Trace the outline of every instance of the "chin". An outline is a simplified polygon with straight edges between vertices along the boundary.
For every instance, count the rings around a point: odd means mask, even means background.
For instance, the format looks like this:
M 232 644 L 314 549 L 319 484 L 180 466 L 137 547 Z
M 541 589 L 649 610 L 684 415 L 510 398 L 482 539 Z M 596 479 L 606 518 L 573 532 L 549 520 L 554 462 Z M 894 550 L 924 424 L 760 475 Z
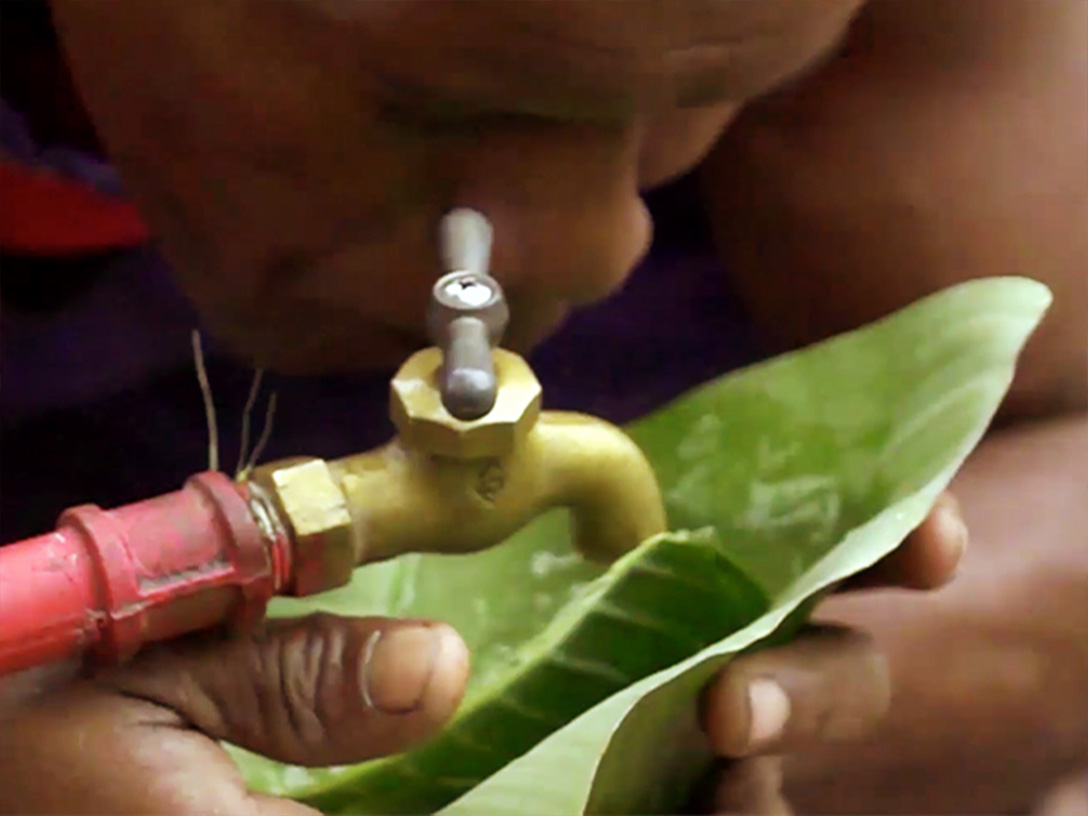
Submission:
M 286 376 L 314 376 L 363 372 L 388 372 L 391 376 L 410 355 L 432 344 L 423 327 L 408 327 L 378 322 L 371 316 L 325 307 L 314 308 L 313 304 L 292 304 L 279 309 L 279 316 L 250 310 L 223 312 L 204 311 L 207 326 L 212 336 L 225 347 L 228 353 L 254 367 Z M 561 326 L 569 313 L 569 303 L 556 301 L 534 303 L 532 309 L 523 309 L 507 331 L 501 346 L 525 356 Z

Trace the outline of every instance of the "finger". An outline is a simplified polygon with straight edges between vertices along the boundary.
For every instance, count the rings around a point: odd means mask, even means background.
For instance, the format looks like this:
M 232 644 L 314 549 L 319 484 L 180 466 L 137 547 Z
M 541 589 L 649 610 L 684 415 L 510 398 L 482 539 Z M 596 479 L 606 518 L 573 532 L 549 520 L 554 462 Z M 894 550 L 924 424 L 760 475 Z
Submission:
M 13 713 L 21 706 L 29 704 L 56 689 L 69 685 L 80 677 L 82 666 L 77 659 L 52 663 L 0 677 L 0 718 Z
M 0 785 L 0 814 L 113 814 L 183 816 L 222 813 L 237 816 L 318 816 L 315 811 L 290 801 L 251 796 L 235 764 L 220 745 L 201 733 L 179 726 L 176 713 L 144 700 L 133 699 L 81 682 L 60 692 L 24 705 L 0 726 L 0 765 L 3 769 L 3 781 Z
M 791 816 L 793 811 L 782 793 L 782 763 L 779 757 L 752 757 L 739 760 L 717 760 L 696 785 L 686 813 L 709 814 L 716 816 L 744 815 L 749 816 Z
M 723 756 L 738 757 L 811 749 L 823 743 L 859 739 L 881 718 L 889 703 L 890 687 L 886 663 L 866 635 L 848 630 L 828 627 L 812 630 L 786 646 L 745 655 L 732 662 L 707 686 L 702 701 L 702 725 L 714 749 Z
M 754 757 L 725 764 L 720 773 L 714 795 L 714 813 L 718 816 L 746 815 L 757 816 L 792 816 L 792 810 L 782 793 L 783 774 L 781 760 L 777 757 Z
M 448 625 L 372 618 L 357 619 L 318 615 L 298 620 L 272 622 L 261 635 L 222 641 L 199 640 L 163 648 L 142 657 L 131 666 L 99 677 L 99 682 L 127 694 L 176 711 L 179 721 L 212 736 L 283 762 L 312 766 L 354 763 L 407 749 L 430 736 L 453 714 L 463 695 L 468 673 L 468 653 L 462 640 Z
M 969 533 L 958 502 L 951 493 L 945 492 L 937 500 L 928 516 L 897 549 L 870 569 L 848 580 L 840 586 L 839 591 L 847 591 L 885 587 L 895 587 L 924 590 L 940 588 L 953 579 L 965 554 L 968 545 Z

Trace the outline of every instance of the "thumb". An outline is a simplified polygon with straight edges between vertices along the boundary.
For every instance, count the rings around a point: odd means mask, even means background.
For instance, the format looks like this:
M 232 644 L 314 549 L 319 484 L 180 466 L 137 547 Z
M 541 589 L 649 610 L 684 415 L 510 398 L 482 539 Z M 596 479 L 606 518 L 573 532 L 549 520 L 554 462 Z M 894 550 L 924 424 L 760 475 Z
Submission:
M 889 707 L 891 691 L 887 663 L 866 634 L 838 627 L 811 627 L 792 643 L 743 655 L 731 663 L 706 687 L 702 702 L 702 723 L 714 749 L 722 756 L 735 758 L 818 749 L 827 743 L 857 740 L 874 728 Z
M 193 640 L 156 648 L 125 667 L 97 676 L 96 682 L 174 710 L 192 726 L 210 736 L 286 763 L 313 766 L 347 764 L 406 750 L 435 733 L 455 711 L 463 695 L 468 673 L 468 650 L 459 635 L 448 625 L 426 622 L 316 615 L 301 619 L 269 621 L 260 634 L 217 640 Z

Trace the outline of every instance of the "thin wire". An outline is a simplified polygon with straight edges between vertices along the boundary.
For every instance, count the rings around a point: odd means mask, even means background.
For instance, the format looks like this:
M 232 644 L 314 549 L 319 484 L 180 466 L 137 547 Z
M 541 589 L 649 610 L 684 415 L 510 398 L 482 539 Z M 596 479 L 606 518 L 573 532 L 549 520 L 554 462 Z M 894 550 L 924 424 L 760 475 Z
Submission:
M 244 469 L 239 478 L 245 480 L 256 465 L 268 442 L 272 432 L 277 402 L 278 393 L 272 392 L 267 407 L 261 434 Z
M 240 478 L 249 452 L 249 444 L 251 429 L 251 416 L 264 374 L 263 369 L 256 369 L 242 415 L 241 428 L 241 439 L 237 464 L 235 470 L 235 479 Z
M 199 330 L 194 329 L 191 336 L 197 377 L 200 387 L 203 400 L 209 438 L 208 445 L 208 468 L 212 471 L 219 471 L 218 433 L 216 413 L 211 388 L 206 369 Z

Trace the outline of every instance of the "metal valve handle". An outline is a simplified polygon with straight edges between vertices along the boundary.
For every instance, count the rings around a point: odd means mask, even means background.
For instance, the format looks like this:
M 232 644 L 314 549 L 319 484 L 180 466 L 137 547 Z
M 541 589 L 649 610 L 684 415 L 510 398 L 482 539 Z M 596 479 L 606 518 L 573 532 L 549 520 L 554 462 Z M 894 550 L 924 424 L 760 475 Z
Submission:
M 433 342 L 443 350 L 444 359 L 439 384 L 443 406 L 455 418 L 466 421 L 479 419 L 488 414 L 495 405 L 498 387 L 491 350 L 500 343 L 509 319 L 509 312 L 501 286 L 488 272 L 493 232 L 486 217 L 471 209 L 456 209 L 443 218 L 439 233 L 442 259 L 447 271 L 433 287 L 428 319 L 428 325 Z

